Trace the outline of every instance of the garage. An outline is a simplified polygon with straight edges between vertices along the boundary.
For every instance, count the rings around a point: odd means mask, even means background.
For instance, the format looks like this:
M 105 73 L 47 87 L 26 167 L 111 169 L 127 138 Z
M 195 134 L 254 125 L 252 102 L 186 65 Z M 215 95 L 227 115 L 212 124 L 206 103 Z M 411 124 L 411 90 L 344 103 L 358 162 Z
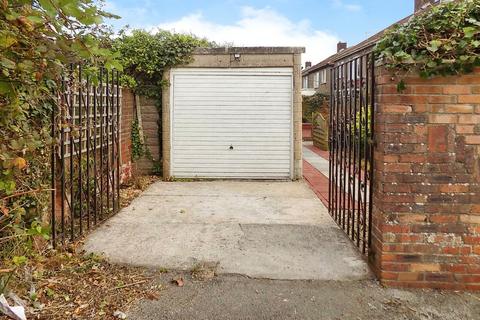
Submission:
M 292 177 L 292 72 L 292 68 L 199 69 L 177 69 L 172 72 L 173 93 L 172 112 L 172 175 L 176 177 L 288 179 Z
M 301 48 L 225 48 L 221 52 L 217 48 L 196 52 L 191 64 L 172 69 L 167 73 L 170 86 L 163 92 L 164 154 L 164 176 L 171 178 L 228 179 L 259 179 L 290 180 L 298 178 L 300 153 L 295 146 L 301 140 L 300 121 L 298 117 L 299 73 Z

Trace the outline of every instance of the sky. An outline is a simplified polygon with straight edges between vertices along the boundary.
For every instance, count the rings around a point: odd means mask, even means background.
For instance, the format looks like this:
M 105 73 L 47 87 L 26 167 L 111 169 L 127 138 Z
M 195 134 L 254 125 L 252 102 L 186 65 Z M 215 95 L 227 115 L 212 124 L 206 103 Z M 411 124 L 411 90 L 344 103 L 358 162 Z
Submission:
M 412 13 L 414 0 L 212 0 L 169 0 L 105 0 L 105 10 L 122 17 L 117 20 L 107 21 L 117 30 L 128 24 L 132 28 L 142 28 L 152 32 L 161 29 L 184 33 L 191 33 L 219 43 L 237 46 L 299 46 L 306 47 L 306 52 L 302 58 L 303 62 L 308 61 L 316 63 L 335 53 L 337 41 L 346 41 L 350 47 Z

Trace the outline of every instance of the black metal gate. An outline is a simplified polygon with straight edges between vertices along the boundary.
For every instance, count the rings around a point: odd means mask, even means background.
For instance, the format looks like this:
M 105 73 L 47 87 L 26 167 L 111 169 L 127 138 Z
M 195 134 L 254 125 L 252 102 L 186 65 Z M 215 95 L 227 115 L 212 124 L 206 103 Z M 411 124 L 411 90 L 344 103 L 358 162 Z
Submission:
M 109 71 L 103 68 L 98 71 L 93 71 L 81 65 L 71 66 L 69 74 L 62 80 L 59 95 L 59 106 L 52 114 L 52 137 L 56 138 L 57 142 L 52 149 L 52 192 L 51 233 L 54 246 L 60 239 L 63 244 L 67 240 L 73 240 L 91 227 L 115 212 L 119 209 L 120 188 L 120 128 L 121 94 L 118 71 Z
M 329 145 L 330 149 L 329 168 L 329 212 L 338 224 L 365 255 L 370 247 L 371 235 L 372 192 L 373 172 L 373 140 L 375 93 L 375 62 L 373 53 L 369 52 L 354 56 L 344 61 L 335 64 L 331 71 L 331 96 Z

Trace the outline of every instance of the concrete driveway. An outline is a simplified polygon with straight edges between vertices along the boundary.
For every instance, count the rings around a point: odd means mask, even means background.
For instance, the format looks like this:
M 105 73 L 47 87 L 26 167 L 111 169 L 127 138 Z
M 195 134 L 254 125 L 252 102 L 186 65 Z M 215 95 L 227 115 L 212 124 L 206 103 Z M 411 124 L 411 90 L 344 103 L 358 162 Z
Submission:
M 213 181 L 209 182 L 158 182 L 148 189 L 128 207 L 124 209 L 87 237 L 85 245 L 87 252 L 104 253 L 111 262 L 158 268 L 181 270 L 190 270 L 200 263 L 217 266 L 217 273 L 240 274 L 256 278 L 280 279 L 347 280 L 367 279 L 371 277 L 368 267 L 356 249 L 329 216 L 326 208 L 304 182 Z

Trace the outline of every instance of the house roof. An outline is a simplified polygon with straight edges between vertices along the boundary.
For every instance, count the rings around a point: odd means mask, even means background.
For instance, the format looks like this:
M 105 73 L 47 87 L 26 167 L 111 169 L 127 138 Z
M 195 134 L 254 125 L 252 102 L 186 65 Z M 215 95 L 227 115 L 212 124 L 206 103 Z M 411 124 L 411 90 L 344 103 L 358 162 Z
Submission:
M 361 51 L 368 49 L 372 47 L 381 39 L 385 32 L 397 24 L 401 24 L 407 22 L 414 14 L 408 16 L 384 29 L 363 41 L 353 46 L 343 50 L 331 56 L 317 64 L 313 66 L 302 71 L 302 76 L 304 76 L 328 66 L 333 65 L 335 62 L 350 56 Z
M 357 53 L 372 47 L 381 39 L 385 32 L 394 26 L 399 24 L 403 24 L 407 22 L 414 16 L 427 10 L 433 6 L 436 6 L 442 3 L 442 1 L 435 3 L 431 3 L 427 5 L 422 9 L 398 21 L 363 41 L 353 46 L 343 50 L 331 56 L 317 64 L 302 71 L 302 76 L 304 76 L 328 66 L 332 65 L 336 62 L 345 58 L 347 58 Z M 453 1 L 460 1 L 458 0 L 450 0 Z
M 400 20 L 370 37 L 354 46 L 341 51 L 333 56 L 332 62 L 335 62 L 350 56 L 358 52 L 368 49 L 372 47 L 382 38 L 386 31 L 390 30 L 394 26 L 399 24 L 403 24 L 409 21 L 413 14 Z
M 334 58 L 336 54 L 334 54 L 319 63 L 312 66 L 302 71 L 302 75 L 310 74 L 310 73 L 321 69 L 326 66 L 328 66 L 332 63 L 332 59 Z

